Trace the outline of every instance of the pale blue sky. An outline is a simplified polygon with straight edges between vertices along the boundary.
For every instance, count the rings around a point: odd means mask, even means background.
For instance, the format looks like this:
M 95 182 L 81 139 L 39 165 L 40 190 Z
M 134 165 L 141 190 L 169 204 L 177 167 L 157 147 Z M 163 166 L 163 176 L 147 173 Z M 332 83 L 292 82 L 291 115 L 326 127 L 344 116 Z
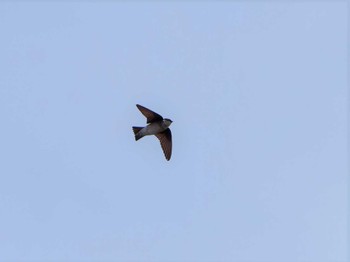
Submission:
M 0 120 L 0 261 L 235 261 L 267 262 L 326 261 L 347 262 L 347 177 L 348 173 L 347 130 L 347 10 L 347 2 L 308 1 L 295 3 L 257 2 L 141 2 L 125 3 L 76 1 L 72 3 L 16 2 L 0 2 Z M 136 102 L 172 119 L 173 153 L 171 161 L 166 161 L 156 138 L 147 137 L 135 143 L 131 126 L 145 125 L 145 119 L 135 107 Z

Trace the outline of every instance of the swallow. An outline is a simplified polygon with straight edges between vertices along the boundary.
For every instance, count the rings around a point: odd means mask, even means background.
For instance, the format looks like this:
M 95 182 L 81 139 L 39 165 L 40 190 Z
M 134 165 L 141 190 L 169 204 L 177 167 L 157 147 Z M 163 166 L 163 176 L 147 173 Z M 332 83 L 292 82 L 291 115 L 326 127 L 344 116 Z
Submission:
M 172 136 L 171 131 L 169 128 L 172 122 L 172 120 L 165 118 L 149 109 L 138 104 L 135 104 L 140 111 L 147 119 L 147 126 L 143 127 L 137 127 L 133 126 L 132 128 L 135 136 L 136 141 L 147 135 L 155 135 L 159 139 L 165 158 L 169 161 L 171 157 L 172 151 Z

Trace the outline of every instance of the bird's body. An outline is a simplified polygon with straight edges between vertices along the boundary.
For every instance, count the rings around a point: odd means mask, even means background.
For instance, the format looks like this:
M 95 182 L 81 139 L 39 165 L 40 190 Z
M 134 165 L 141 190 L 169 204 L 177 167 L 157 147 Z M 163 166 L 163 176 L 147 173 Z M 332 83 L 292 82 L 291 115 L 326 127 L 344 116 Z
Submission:
M 172 122 L 170 119 L 164 118 L 158 114 L 138 104 L 136 105 L 141 112 L 147 119 L 148 126 L 143 127 L 133 127 L 134 132 L 136 141 L 140 139 L 145 136 L 151 135 L 155 135 L 159 139 L 165 156 L 167 160 L 170 160 L 172 151 L 172 137 L 171 132 L 169 128 Z
M 144 127 L 133 127 L 134 131 L 136 128 L 137 132 L 135 135 L 135 139 L 138 140 L 143 137 L 149 135 L 155 135 L 159 133 L 165 131 L 170 125 L 172 123 L 166 120 L 162 120 L 164 121 L 158 121 L 150 124 Z

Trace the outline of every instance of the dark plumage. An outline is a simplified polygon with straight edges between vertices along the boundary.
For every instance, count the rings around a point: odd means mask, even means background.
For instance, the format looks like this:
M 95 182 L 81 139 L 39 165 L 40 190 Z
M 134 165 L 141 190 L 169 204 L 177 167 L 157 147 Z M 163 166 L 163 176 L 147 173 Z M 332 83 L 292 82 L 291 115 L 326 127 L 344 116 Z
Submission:
M 137 127 L 133 126 L 132 128 L 135 136 L 136 141 L 147 135 L 155 135 L 159 140 L 164 153 L 166 160 L 170 160 L 172 152 L 172 136 L 171 131 L 169 128 L 172 122 L 172 120 L 165 118 L 149 109 L 138 104 L 136 106 L 140 111 L 147 119 L 147 126 L 143 127 Z

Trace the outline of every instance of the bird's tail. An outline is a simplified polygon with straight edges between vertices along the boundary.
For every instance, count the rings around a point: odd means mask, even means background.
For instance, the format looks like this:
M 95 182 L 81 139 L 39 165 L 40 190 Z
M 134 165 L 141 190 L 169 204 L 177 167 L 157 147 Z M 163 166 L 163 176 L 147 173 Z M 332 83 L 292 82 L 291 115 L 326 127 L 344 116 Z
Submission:
M 141 127 L 132 127 L 133 131 L 135 135 L 135 139 L 136 141 L 143 137 L 140 133 L 139 135 L 139 131 L 143 128 Z

